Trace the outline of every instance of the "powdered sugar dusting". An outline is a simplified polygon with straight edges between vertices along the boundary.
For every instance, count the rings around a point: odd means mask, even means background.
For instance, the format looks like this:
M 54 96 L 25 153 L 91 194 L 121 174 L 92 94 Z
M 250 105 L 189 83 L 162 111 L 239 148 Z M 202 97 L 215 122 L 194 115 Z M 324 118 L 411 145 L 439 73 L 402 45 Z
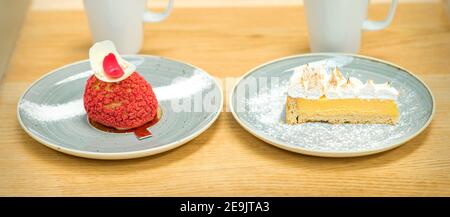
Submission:
M 76 100 L 70 101 L 66 103 L 60 104 L 51 105 L 43 104 L 38 104 L 27 100 L 23 100 L 19 106 L 20 109 L 24 111 L 26 115 L 27 115 L 33 120 L 45 122 L 57 121 L 65 119 L 73 118 L 85 114 L 85 111 L 83 105 L 83 99 L 78 99 Z
M 308 123 L 296 125 L 288 125 L 285 121 L 285 106 L 288 82 L 284 81 L 279 87 L 272 88 L 265 92 L 245 100 L 246 106 L 250 111 L 246 113 L 241 113 L 258 129 L 268 136 L 288 144 L 315 151 L 338 152 L 355 152 L 382 148 L 390 145 L 392 141 L 402 137 L 414 130 L 410 127 L 418 124 L 413 122 L 423 122 L 427 116 L 427 112 L 414 105 L 416 100 L 420 100 L 420 96 L 414 91 L 410 89 L 406 86 L 396 87 L 400 92 L 400 96 L 398 100 L 400 115 L 399 121 L 397 125 L 369 124 L 339 124 L 317 123 Z
M 190 77 L 181 77 L 175 78 L 171 84 L 154 88 L 154 91 L 159 101 L 168 100 L 186 97 L 191 96 L 208 87 L 212 84 L 211 79 L 203 72 L 197 69 L 195 69 Z

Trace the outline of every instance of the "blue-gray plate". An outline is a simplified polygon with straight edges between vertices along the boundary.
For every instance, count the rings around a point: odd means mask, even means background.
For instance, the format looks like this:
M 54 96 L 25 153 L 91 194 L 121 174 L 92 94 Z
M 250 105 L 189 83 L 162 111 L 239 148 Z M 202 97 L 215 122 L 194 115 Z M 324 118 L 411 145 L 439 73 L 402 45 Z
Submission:
M 400 67 L 388 62 L 368 57 L 348 54 L 328 53 L 319 53 L 286 57 L 264 64 L 253 69 L 240 78 L 236 85 L 231 91 L 229 102 L 229 107 L 235 118 L 242 127 L 252 134 L 268 143 L 290 151 L 311 155 L 329 157 L 347 157 L 367 155 L 381 152 L 397 147 L 415 137 L 427 127 L 431 121 L 435 110 L 434 97 L 425 83 L 412 73 Z M 292 68 L 308 63 L 312 63 L 318 61 L 326 61 L 340 67 L 345 76 L 354 76 L 365 82 L 370 78 L 377 83 L 389 81 L 400 93 L 397 103 L 399 108 L 400 114 L 399 122 L 395 125 L 371 124 L 344 124 L 310 123 L 295 125 L 289 125 L 285 123 L 285 104 L 288 81 L 293 72 Z
M 115 133 L 100 131 L 89 124 L 83 104 L 83 95 L 87 78 L 92 74 L 88 60 L 78 62 L 64 66 L 47 74 L 32 84 L 19 100 L 17 111 L 18 119 L 23 129 L 32 137 L 41 143 L 53 149 L 69 154 L 82 157 L 98 159 L 125 159 L 141 157 L 160 153 L 177 147 L 193 139 L 210 127 L 220 114 L 223 104 L 223 95 L 222 90 L 218 82 L 203 70 L 188 64 L 156 56 L 132 55 L 123 57 L 137 66 L 137 72 L 143 76 L 152 86 L 158 100 L 162 113 L 161 119 L 148 129 L 152 132 L 152 137 L 140 140 L 132 133 Z

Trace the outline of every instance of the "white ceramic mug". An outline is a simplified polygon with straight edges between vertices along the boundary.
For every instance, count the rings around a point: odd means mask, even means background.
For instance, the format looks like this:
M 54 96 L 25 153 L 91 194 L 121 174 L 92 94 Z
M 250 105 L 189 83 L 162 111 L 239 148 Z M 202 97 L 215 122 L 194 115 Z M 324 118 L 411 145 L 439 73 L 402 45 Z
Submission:
M 375 21 L 367 20 L 367 15 L 369 0 L 304 0 L 308 27 L 310 47 L 312 52 L 336 52 L 357 53 L 360 47 L 362 30 L 380 30 L 387 27 L 391 22 L 393 18 L 397 4 L 397 0 L 392 0 L 388 14 L 386 19 L 382 21 Z
M 139 52 L 142 46 L 143 34 L 143 22 L 159 22 L 165 19 L 171 12 L 173 5 L 173 0 L 169 0 L 168 4 L 163 12 L 159 13 L 152 12 L 147 10 L 146 7 L 147 0 L 84 0 L 84 7 L 88 17 L 89 26 L 93 39 L 94 43 L 99 41 L 108 40 L 113 41 L 119 53 L 124 54 L 134 54 Z

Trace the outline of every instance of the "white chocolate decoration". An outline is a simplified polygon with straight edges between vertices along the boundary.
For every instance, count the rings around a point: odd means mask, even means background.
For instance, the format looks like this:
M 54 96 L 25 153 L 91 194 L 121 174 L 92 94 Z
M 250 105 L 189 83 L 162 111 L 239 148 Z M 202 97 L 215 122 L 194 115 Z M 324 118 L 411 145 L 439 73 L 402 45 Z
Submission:
M 106 40 L 94 44 L 89 51 L 89 56 L 90 64 L 95 76 L 100 80 L 107 82 L 118 82 L 123 80 L 127 78 L 136 70 L 136 66 L 128 62 L 121 57 L 117 51 L 112 41 Z M 108 77 L 105 73 L 103 69 L 103 60 L 109 53 L 113 53 L 115 56 L 120 66 L 124 72 L 122 76 L 118 78 L 114 78 Z
M 324 66 L 318 66 L 314 68 L 307 65 L 296 68 L 290 80 L 288 91 L 289 97 L 298 98 L 317 99 L 324 97 L 331 99 L 362 98 L 360 99 L 388 99 L 395 100 L 398 98 L 399 92 L 388 83 L 379 84 L 375 84 L 372 80 L 368 80 L 365 85 L 358 79 L 354 77 L 345 78 L 339 70 L 338 68 L 334 68 L 330 73 Z

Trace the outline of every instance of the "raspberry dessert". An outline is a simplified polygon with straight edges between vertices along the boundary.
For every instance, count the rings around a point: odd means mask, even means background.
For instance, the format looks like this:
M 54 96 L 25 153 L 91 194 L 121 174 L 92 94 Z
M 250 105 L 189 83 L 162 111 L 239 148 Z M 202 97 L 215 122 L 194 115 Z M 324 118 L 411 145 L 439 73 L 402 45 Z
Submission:
M 105 41 L 94 44 L 89 51 L 90 64 L 94 74 L 87 81 L 84 96 L 84 106 L 88 116 L 92 120 L 106 126 L 115 128 L 119 130 L 125 130 L 139 127 L 151 121 L 157 117 L 158 102 L 150 84 L 140 75 L 135 71 L 136 67 L 132 64 L 122 59 L 116 50 L 114 44 L 110 41 Z

